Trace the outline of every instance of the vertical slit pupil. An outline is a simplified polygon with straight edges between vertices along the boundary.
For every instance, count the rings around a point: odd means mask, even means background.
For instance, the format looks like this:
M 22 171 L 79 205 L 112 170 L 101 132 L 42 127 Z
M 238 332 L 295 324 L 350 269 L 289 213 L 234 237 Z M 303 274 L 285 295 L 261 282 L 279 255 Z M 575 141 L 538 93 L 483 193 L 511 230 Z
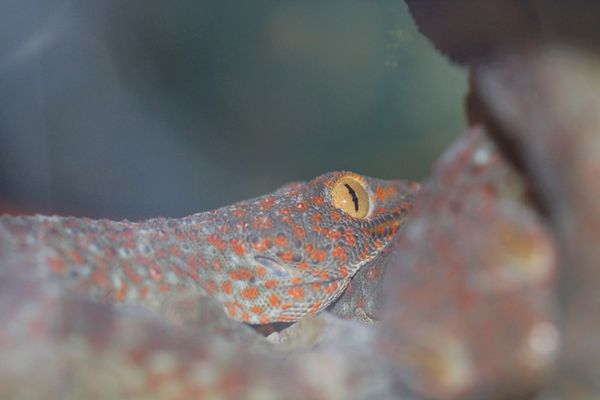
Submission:
M 354 204 L 355 212 L 358 212 L 359 209 L 358 198 L 355 191 L 349 184 L 345 183 L 344 185 L 347 189 L 352 198 L 352 200 Z

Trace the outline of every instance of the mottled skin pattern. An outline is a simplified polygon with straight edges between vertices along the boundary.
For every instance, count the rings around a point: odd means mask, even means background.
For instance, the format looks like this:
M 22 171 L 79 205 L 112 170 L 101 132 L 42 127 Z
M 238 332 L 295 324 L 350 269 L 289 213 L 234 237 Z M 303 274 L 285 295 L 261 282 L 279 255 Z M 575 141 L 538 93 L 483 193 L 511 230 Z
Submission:
M 29 265 L 32 276 L 57 278 L 67 287 L 90 294 L 94 299 L 107 302 L 157 304 L 164 293 L 191 290 L 202 291 L 220 302 L 230 317 L 243 322 L 262 324 L 280 321 L 294 321 L 322 310 L 340 295 L 358 269 L 374 262 L 384 253 L 412 205 L 416 184 L 400 181 L 387 181 L 365 177 L 349 172 L 331 172 L 306 183 L 291 183 L 270 194 L 215 210 L 178 219 L 158 218 L 139 222 L 98 220 L 58 217 L 0 217 L 0 265 L 5 270 L 17 265 L 20 270 Z M 349 177 L 360 182 L 367 192 L 369 212 L 364 218 L 355 218 L 333 205 L 331 189 L 340 179 Z

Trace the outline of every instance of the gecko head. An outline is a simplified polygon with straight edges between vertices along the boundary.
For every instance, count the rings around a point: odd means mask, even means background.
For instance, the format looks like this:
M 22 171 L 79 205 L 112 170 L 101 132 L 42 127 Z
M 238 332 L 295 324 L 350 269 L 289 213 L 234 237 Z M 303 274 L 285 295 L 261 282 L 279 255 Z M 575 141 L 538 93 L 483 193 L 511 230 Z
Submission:
M 233 282 L 227 296 L 221 296 L 239 309 L 230 311 L 230 316 L 252 323 L 264 323 L 276 321 L 294 321 L 305 315 L 312 315 L 328 306 L 344 290 L 353 274 L 361 267 L 371 263 L 388 249 L 411 208 L 418 185 L 407 181 L 374 179 L 351 172 L 330 172 L 305 183 L 299 182 L 289 184 L 270 194 L 229 207 L 216 215 L 227 216 L 222 225 L 225 233 L 220 238 L 212 240 L 215 247 L 227 252 L 226 257 L 233 267 L 228 276 Z
M 280 278 L 291 277 L 311 277 L 310 281 L 327 280 L 329 276 L 348 277 L 386 250 L 412 207 L 414 194 L 418 189 L 418 183 L 398 180 L 385 180 L 367 177 L 351 172 L 343 171 L 324 174 L 306 183 L 293 183 L 283 187 L 270 196 L 280 199 L 274 206 L 280 216 L 276 227 L 277 233 L 273 241 L 275 248 L 270 248 L 263 254 L 256 254 L 255 261 Z

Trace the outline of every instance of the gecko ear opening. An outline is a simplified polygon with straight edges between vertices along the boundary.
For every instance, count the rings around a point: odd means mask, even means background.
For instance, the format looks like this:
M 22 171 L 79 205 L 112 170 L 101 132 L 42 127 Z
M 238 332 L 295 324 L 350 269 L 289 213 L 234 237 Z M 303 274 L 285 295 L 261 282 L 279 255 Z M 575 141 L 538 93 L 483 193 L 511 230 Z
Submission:
M 279 278 L 289 278 L 293 276 L 288 269 L 277 261 L 269 257 L 261 256 L 255 256 L 254 260 L 267 269 L 270 273 Z
M 333 206 L 341 210 L 352 217 L 359 219 L 365 218 L 369 212 L 370 205 L 368 192 L 363 182 L 352 176 L 344 176 L 335 181 L 331 189 L 331 194 Z

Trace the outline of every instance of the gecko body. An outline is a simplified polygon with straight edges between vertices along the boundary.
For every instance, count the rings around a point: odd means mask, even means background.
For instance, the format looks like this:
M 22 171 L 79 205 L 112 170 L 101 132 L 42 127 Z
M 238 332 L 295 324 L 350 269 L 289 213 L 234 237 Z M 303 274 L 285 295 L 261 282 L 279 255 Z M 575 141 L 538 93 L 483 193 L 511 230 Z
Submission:
M 231 318 L 255 325 L 281 321 L 291 322 L 323 310 L 340 295 L 358 269 L 375 261 L 385 252 L 412 206 L 416 184 L 404 181 L 386 181 L 346 172 L 331 172 L 309 182 L 289 184 L 270 194 L 222 208 L 177 219 L 157 218 L 138 222 L 99 220 L 58 216 L 0 217 L 0 269 L 43 278 L 58 280 L 67 288 L 83 292 L 100 301 L 119 303 L 157 303 L 165 293 L 177 291 L 200 291 L 219 301 Z

